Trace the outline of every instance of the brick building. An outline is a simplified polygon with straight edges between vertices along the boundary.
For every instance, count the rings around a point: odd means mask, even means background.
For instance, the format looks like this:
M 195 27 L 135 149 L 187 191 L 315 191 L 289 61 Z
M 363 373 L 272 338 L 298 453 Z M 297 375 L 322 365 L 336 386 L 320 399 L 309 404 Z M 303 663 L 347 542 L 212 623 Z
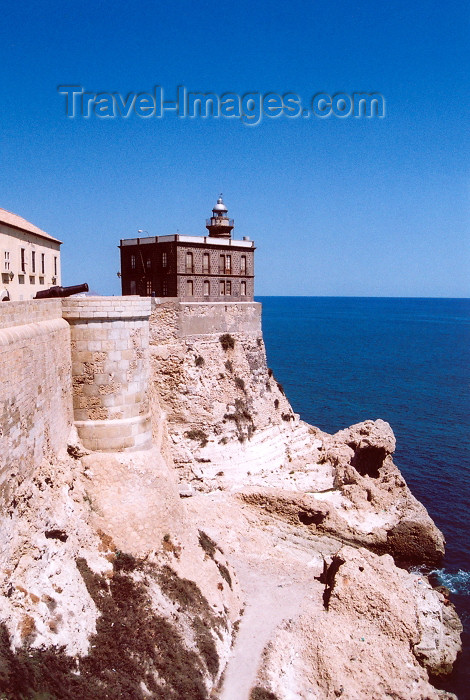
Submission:
M 254 291 L 254 242 L 246 237 L 241 240 L 232 239 L 233 221 L 228 218 L 228 211 L 220 196 L 213 209 L 211 218 L 205 221 L 209 236 L 185 236 L 178 234 L 165 236 L 124 239 L 120 240 L 122 295 L 137 294 L 143 296 L 176 297 L 184 301 L 253 301 Z

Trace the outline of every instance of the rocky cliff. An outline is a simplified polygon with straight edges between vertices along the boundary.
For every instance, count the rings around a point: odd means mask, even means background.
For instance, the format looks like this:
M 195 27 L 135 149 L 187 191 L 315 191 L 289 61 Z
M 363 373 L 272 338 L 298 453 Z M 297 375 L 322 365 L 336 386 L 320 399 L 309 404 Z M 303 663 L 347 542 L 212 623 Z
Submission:
M 150 392 L 153 420 L 153 448 L 147 451 L 109 454 L 85 451 L 73 433 L 59 458 L 43 459 L 2 506 L 0 554 L 2 578 L 0 692 L 7 698 L 204 698 L 270 700 L 395 697 L 403 700 L 446 697 L 428 679 L 450 672 L 460 645 L 460 623 L 445 593 L 432 588 L 426 577 L 409 569 L 413 566 L 438 564 L 445 548 L 443 538 L 423 507 L 411 494 L 393 460 L 395 441 L 390 425 L 381 420 L 367 421 L 330 436 L 300 421 L 266 363 L 263 338 L 256 324 L 242 332 L 239 324 L 224 332 L 177 333 L 174 305 L 158 305 L 150 325 Z

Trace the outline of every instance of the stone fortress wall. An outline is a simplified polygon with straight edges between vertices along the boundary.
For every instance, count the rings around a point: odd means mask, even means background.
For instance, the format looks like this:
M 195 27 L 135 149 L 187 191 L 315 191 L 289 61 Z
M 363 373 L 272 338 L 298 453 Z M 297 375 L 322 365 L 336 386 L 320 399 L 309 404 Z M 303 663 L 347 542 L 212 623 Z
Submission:
M 127 451 L 150 447 L 152 431 L 149 398 L 149 341 L 154 344 L 166 339 L 235 332 L 255 333 L 261 330 L 261 305 L 256 303 L 187 303 L 172 299 L 155 299 L 132 297 L 94 297 L 6 302 L 0 304 L 0 491 L 28 476 L 41 460 L 56 455 L 66 446 L 71 427 L 74 423 L 85 448 L 101 451 Z
M 5 498 L 14 485 L 30 475 L 43 459 L 56 455 L 65 446 L 72 424 L 72 381 L 69 325 L 62 317 L 62 307 L 60 299 L 1 302 L 0 307 L 0 495 Z
M 157 345 L 157 341 L 163 343 L 192 336 L 241 332 L 251 334 L 261 333 L 261 304 L 257 302 L 183 302 L 175 298 L 161 298 L 155 300 L 152 309 L 150 328 L 151 343 Z

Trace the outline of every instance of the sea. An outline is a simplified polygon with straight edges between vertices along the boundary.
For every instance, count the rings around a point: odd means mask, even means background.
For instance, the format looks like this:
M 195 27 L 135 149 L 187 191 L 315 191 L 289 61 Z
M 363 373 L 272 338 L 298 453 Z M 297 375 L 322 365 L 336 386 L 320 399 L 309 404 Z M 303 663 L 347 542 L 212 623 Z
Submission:
M 464 626 L 463 650 L 450 677 L 435 685 L 458 694 L 459 700 L 470 698 L 470 363 L 470 299 L 313 297 L 256 297 L 262 304 L 262 321 L 268 364 L 283 387 L 294 409 L 305 421 L 331 433 L 367 419 L 382 419 L 390 423 L 398 440 L 394 459 L 412 492 L 425 506 L 446 539 L 446 553 L 441 569 L 431 572 L 431 579 L 435 585 L 446 585 Z

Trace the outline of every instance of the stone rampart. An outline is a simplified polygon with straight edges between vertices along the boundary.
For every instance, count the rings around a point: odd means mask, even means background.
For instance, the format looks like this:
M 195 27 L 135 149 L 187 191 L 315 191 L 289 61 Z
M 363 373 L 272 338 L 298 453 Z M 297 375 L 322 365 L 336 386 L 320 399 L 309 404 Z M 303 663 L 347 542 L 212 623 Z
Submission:
M 50 320 L 62 318 L 62 308 L 60 299 L 44 299 L 42 300 L 32 300 L 0 303 L 0 329 L 3 329 Z
M 72 423 L 70 335 L 68 323 L 63 319 L 60 300 L 33 300 L 20 302 L 4 302 L 0 304 L 0 490 L 2 499 L 6 499 L 17 483 L 27 477 L 44 458 L 52 458 L 65 446 Z
M 152 300 L 152 312 L 150 322 L 150 345 L 156 345 L 194 336 L 241 332 L 248 335 L 261 333 L 261 304 L 256 302 L 181 302 L 176 299 L 161 299 Z
M 261 332 L 261 305 L 253 302 L 211 303 L 180 302 L 176 299 L 154 299 L 131 297 L 94 297 L 6 302 L 0 304 L 0 489 L 15 476 L 22 479 L 45 457 L 55 455 L 65 446 L 73 422 L 85 447 L 97 451 L 123 451 L 149 448 L 152 440 L 151 414 L 149 400 L 149 343 L 155 346 L 184 339 L 217 337 L 223 333 L 240 333 L 256 336 Z
M 63 315 L 70 325 L 71 335 L 73 396 L 74 418 L 80 439 L 87 448 L 100 451 L 117 451 L 148 448 L 151 444 L 151 419 L 148 395 L 149 365 L 148 359 L 150 298 L 131 297 L 103 297 L 69 298 L 62 301 Z

